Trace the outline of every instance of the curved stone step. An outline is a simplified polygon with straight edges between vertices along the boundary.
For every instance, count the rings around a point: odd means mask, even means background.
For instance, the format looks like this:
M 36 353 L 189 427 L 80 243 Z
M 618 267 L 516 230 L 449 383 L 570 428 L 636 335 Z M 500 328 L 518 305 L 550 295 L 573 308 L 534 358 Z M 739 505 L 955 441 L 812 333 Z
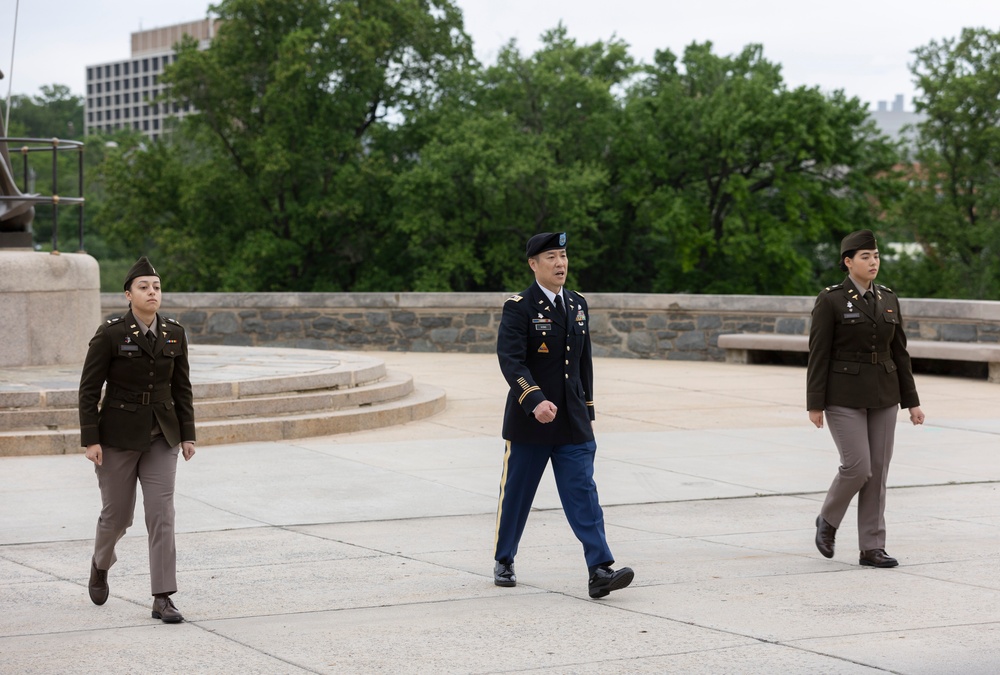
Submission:
M 346 433 L 405 423 L 428 417 L 443 411 L 446 404 L 445 392 L 441 389 L 424 385 L 417 385 L 410 394 L 398 399 L 353 408 L 304 414 L 239 417 L 197 423 L 198 445 L 281 440 Z M 79 429 L 0 432 L 0 457 L 9 456 L 81 453 Z
M 445 408 L 444 392 L 435 388 L 415 386 L 410 375 L 386 371 L 383 361 L 371 356 L 313 350 L 211 346 L 192 346 L 192 372 L 199 445 L 288 439 L 350 432 L 403 423 L 435 414 Z M 0 369 L 0 456 L 80 453 L 77 405 L 78 367 Z
M 340 409 L 368 405 L 400 398 L 409 394 L 413 389 L 413 378 L 407 374 L 388 371 L 383 379 L 367 384 L 348 388 L 312 391 L 285 391 L 273 396 L 249 396 L 233 399 L 217 399 L 202 400 L 195 397 L 195 415 L 198 422 L 232 417 L 265 416 Z M 75 400 L 71 407 L 0 410 L 0 431 L 53 431 L 79 429 L 79 415 Z

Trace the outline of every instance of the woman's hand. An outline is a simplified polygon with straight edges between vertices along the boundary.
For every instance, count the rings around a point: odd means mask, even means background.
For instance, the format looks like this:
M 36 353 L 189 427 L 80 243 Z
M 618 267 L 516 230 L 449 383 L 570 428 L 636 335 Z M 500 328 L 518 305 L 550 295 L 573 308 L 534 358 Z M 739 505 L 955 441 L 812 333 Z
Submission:
M 86 447 L 85 457 L 98 466 L 102 465 L 103 457 L 102 446 L 99 444 L 94 444 Z
M 809 417 L 809 421 L 813 423 L 815 427 L 820 429 L 823 428 L 824 420 L 824 415 L 823 410 L 808 410 Z
M 195 453 L 195 443 L 190 441 L 182 442 L 182 453 L 185 461 L 189 461 L 193 457 Z
M 909 409 L 910 422 L 914 425 L 923 425 L 925 418 L 924 414 L 919 406 L 916 406 Z

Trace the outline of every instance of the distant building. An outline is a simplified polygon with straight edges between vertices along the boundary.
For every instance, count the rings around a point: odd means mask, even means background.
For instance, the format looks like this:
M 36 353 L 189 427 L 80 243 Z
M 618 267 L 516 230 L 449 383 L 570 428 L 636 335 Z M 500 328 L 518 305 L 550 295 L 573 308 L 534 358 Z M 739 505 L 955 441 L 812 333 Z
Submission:
M 158 100 L 165 88 L 159 81 L 165 67 L 178 59 L 173 47 L 187 34 L 199 41 L 199 48 L 206 49 L 213 38 L 218 25 L 216 18 L 131 33 L 131 59 L 86 66 L 85 135 L 131 128 L 155 140 L 164 132 L 164 120 L 173 117 L 181 117 L 194 111 L 190 104 L 168 103 Z
M 904 110 L 904 98 L 903 94 L 898 94 L 892 102 L 891 107 L 887 101 L 878 101 L 876 110 L 870 112 L 871 116 L 880 130 L 894 140 L 904 140 L 906 145 L 912 148 L 914 144 L 916 125 L 924 120 L 927 116 L 914 112 L 908 112 Z M 906 126 L 914 127 L 907 131 L 903 131 Z

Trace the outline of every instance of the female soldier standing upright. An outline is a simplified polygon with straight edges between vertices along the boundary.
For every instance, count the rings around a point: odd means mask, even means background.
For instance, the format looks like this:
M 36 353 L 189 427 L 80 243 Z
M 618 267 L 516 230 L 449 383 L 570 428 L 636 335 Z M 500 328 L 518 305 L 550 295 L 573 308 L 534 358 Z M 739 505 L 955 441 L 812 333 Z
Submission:
M 116 560 L 115 545 L 132 523 L 137 481 L 141 484 L 148 537 L 153 606 L 152 617 L 172 624 L 184 620 L 169 596 L 177 591 L 173 501 L 178 451 L 188 460 L 195 454 L 195 426 L 186 337 L 182 326 L 157 314 L 162 299 L 159 276 L 146 257 L 141 257 L 130 269 L 123 284 L 131 311 L 100 326 L 91 341 L 80 381 L 79 400 L 82 445 L 86 447 L 86 458 L 94 462 L 103 504 L 98 522 L 89 585 L 90 598 L 99 606 L 109 598 L 108 571 Z M 105 382 L 106 392 L 99 410 L 98 405 Z
M 854 494 L 858 494 L 858 529 L 861 566 L 894 567 L 899 563 L 886 553 L 884 516 L 888 468 L 892 454 L 898 406 L 909 409 L 912 424 L 922 424 L 924 420 L 914 382 L 897 296 L 888 288 L 874 283 L 880 264 L 875 236 L 869 229 L 851 233 L 841 241 L 841 269 L 849 274 L 843 283 L 826 288 L 815 301 L 810 331 L 807 382 L 807 407 L 811 423 L 822 429 L 825 416 L 842 461 L 816 521 L 816 546 L 824 557 L 833 557 L 835 536 Z

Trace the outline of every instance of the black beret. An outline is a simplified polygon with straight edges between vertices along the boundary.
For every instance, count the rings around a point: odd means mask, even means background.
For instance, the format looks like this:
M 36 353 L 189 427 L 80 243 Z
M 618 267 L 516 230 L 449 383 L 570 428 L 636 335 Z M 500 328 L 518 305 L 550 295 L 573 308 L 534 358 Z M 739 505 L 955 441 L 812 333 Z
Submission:
M 565 232 L 553 233 L 546 232 L 537 234 L 529 239 L 526 246 L 526 256 L 530 258 L 541 253 L 549 250 L 566 248 L 566 241 L 567 237 Z
M 124 285 L 124 290 L 129 290 L 131 283 L 135 278 L 143 276 L 154 276 L 159 277 L 159 275 L 153 267 L 146 256 L 142 256 L 132 265 L 127 274 Z
M 874 233 L 870 230 L 865 229 L 853 232 L 844 237 L 841 243 L 841 256 L 844 257 L 847 252 L 864 249 L 871 250 L 877 249 L 877 245 Z

